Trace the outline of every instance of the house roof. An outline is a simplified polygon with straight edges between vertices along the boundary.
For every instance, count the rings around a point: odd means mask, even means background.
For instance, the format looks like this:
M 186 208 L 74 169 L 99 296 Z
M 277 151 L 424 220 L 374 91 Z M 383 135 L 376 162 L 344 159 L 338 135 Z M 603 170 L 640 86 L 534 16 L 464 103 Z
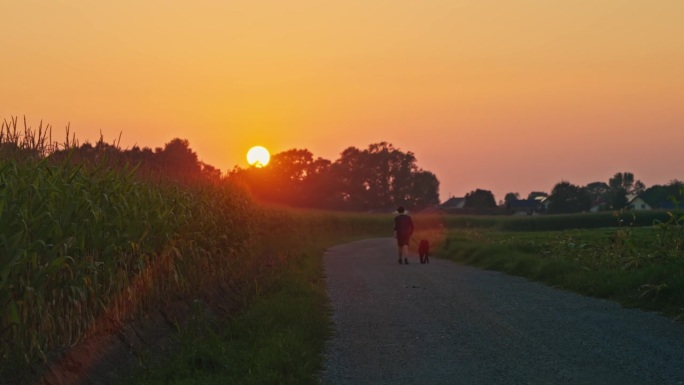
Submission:
M 452 197 L 440 205 L 442 207 L 449 207 L 460 208 L 464 206 L 465 202 L 465 198 L 463 197 Z
M 628 202 L 630 203 L 637 199 L 641 198 L 640 195 L 636 194 L 627 194 L 626 197 Z

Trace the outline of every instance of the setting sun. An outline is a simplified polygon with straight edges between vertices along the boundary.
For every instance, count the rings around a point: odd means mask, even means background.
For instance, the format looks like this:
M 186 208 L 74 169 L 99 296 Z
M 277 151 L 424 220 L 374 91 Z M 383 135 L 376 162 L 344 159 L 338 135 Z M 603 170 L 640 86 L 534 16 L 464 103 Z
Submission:
M 248 151 L 247 156 L 248 163 L 253 166 L 258 167 L 264 167 L 269 163 L 270 157 L 269 151 L 265 148 L 261 146 L 254 146 Z

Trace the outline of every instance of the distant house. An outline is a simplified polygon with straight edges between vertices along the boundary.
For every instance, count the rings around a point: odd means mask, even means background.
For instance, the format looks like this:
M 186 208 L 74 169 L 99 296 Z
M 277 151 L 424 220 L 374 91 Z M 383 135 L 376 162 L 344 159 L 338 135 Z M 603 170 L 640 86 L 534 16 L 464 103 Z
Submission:
M 630 209 L 635 210 L 652 210 L 652 207 L 646 202 L 641 198 L 637 195 L 629 194 L 627 196 L 628 203 L 627 207 Z
M 539 201 L 540 204 L 543 212 L 548 212 L 549 206 L 550 206 L 551 200 L 549 196 L 538 196 L 540 197 L 536 197 L 535 200 Z
M 420 211 L 423 214 L 452 214 L 461 211 L 465 206 L 465 198 L 452 197 L 442 203 L 431 207 L 428 207 Z
M 465 207 L 465 203 L 466 201 L 464 197 L 451 197 L 440 205 L 441 208 L 449 210 L 452 209 L 462 209 Z
M 651 210 L 654 208 L 637 195 L 633 194 L 629 194 L 626 196 L 627 202 L 626 208 L 632 210 Z M 600 201 L 602 202 L 595 202 L 593 206 L 591 207 L 590 212 L 606 211 L 611 209 L 611 205 L 607 202 Z
M 510 201 L 506 203 L 506 209 L 514 215 L 531 215 L 538 214 L 542 213 L 546 211 L 546 207 L 541 200 L 535 199 L 528 199 L 520 200 L 516 199 Z

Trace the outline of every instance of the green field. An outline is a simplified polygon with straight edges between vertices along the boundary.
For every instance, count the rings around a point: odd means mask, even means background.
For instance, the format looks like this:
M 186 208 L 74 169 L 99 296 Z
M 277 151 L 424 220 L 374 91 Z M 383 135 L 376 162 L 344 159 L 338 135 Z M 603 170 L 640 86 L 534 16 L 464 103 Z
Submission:
M 625 305 L 658 311 L 676 319 L 684 313 L 684 260 L 681 228 L 674 223 L 655 225 L 653 221 L 668 218 L 666 213 L 648 213 L 649 226 L 637 226 L 638 220 L 628 212 L 604 215 L 596 214 L 578 216 L 536 217 L 462 217 L 414 216 L 419 231 L 416 237 L 430 239 L 437 247 L 437 256 L 490 269 L 496 269 L 588 295 L 615 300 Z M 278 279 L 278 288 L 237 319 L 224 334 L 194 340 L 169 362 L 151 371 L 140 371 L 133 382 L 144 384 L 189 383 L 198 378 L 203 383 L 220 383 L 227 380 L 245 383 L 316 383 L 316 374 L 320 367 L 323 346 L 330 333 L 327 304 L 321 273 L 322 250 L 310 253 L 289 267 L 289 272 Z M 231 368 L 238 361 L 243 369 L 207 370 L 197 366 L 197 355 L 219 359 L 213 364 L 223 368 Z M 522 231 L 537 226 L 566 229 L 543 231 Z M 611 220 L 613 227 L 600 227 L 595 224 Z M 574 228 L 580 222 L 589 228 Z
M 322 254 L 327 246 L 365 237 L 391 236 L 392 214 L 355 214 L 294 210 L 255 203 L 246 190 L 222 179 L 193 179 L 191 184 L 139 176 L 134 168 L 116 167 L 105 156 L 94 162 L 77 162 L 69 157 L 50 157 L 43 140 L 24 141 L 4 129 L 0 134 L 0 366 L 0 379 L 7 383 L 28 382 L 64 351 L 97 333 L 104 333 L 179 301 L 195 304 L 189 324 L 178 324 L 179 351 L 153 363 L 141 359 L 141 366 L 126 383 L 254 383 L 315 383 L 325 341 L 329 336 L 329 310 L 322 277 Z M 682 214 L 652 211 L 526 217 L 413 215 L 419 232 L 415 237 L 431 239 L 436 256 L 518 275 L 583 294 L 612 299 L 625 305 L 659 311 L 676 319 L 684 314 L 684 266 Z M 218 290 L 223 293 L 219 312 L 212 308 Z
M 667 212 L 654 212 L 587 214 L 571 216 L 548 216 L 495 219 L 476 219 L 468 226 L 451 227 L 437 255 L 456 261 L 521 276 L 587 295 L 611 299 L 627 306 L 659 311 L 676 319 L 684 314 L 684 235 L 681 224 L 681 213 L 671 216 Z

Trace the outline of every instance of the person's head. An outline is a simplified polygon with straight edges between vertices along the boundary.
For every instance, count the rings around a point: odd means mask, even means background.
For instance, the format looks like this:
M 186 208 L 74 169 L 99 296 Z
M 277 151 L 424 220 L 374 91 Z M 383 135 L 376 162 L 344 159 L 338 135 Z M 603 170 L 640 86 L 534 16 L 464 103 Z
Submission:
M 400 213 L 400 214 L 405 212 L 405 210 L 403 206 L 399 206 L 397 209 L 397 212 Z

